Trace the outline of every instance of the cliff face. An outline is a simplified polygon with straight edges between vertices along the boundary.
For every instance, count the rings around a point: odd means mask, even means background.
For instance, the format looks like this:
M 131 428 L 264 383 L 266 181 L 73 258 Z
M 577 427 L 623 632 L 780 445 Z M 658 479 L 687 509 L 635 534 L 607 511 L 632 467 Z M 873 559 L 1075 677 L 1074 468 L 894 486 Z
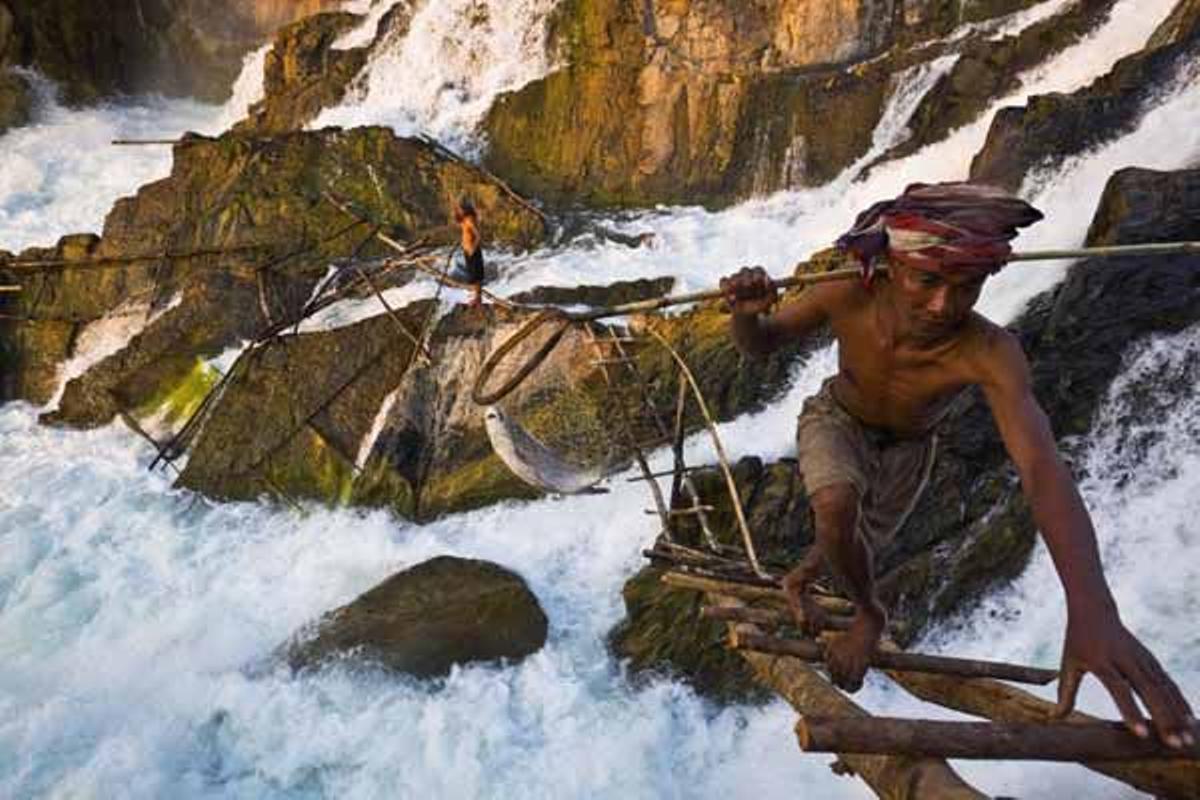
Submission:
M 290 23 L 308 16 L 336 8 L 340 4 L 340 0 L 241 0 L 243 5 L 248 5 L 256 29 L 262 34 L 266 35 Z
M 994 118 L 984 146 L 971 163 L 971 179 L 1017 190 L 1031 171 L 1046 168 L 1109 142 L 1135 128 L 1147 105 L 1168 88 L 1197 79 L 1193 63 L 1200 53 L 1200 0 L 1183 0 L 1153 35 L 1144 49 L 1119 61 L 1110 72 L 1072 94 L 1055 94 L 1032 97 L 1025 106 L 1002 109 Z
M 553 32 L 563 68 L 497 101 L 486 121 L 489 168 L 510 178 L 517 188 L 565 204 L 635 205 L 698 201 L 713 207 L 755 194 L 826 183 L 868 152 L 885 106 L 905 70 L 951 54 L 963 62 L 943 78 L 916 115 L 908 146 L 913 149 L 942 137 L 983 112 L 988 101 L 1010 87 L 1019 71 L 1033 66 L 1094 27 L 1107 12 L 1112 0 L 1093 0 L 1065 8 L 1060 14 L 1017 36 L 994 38 L 984 28 L 954 40 L 943 37 L 966 20 L 985 20 L 1020 9 L 1029 2 L 815 2 L 794 0 L 749 4 L 709 0 L 639 3 L 628 0 L 571 0 L 561 5 Z
M 219 102 L 227 97 L 245 54 L 282 25 L 337 4 L 336 0 L 71 0 L 0 0 L 0 130 L 27 121 L 29 102 L 27 97 L 17 106 L 17 94 L 25 84 L 10 68 L 25 67 L 38 71 L 59 85 L 62 100 L 69 105 L 91 103 L 113 94 L 153 92 Z

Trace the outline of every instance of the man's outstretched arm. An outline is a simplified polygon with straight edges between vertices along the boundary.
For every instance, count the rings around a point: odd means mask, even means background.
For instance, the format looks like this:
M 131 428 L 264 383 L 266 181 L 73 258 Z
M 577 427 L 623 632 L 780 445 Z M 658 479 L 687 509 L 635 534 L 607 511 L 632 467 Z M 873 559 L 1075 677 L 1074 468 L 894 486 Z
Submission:
M 1151 653 L 1124 626 L 1104 576 L 1093 526 L 1070 472 L 1059 457 L 1047 417 L 1033 396 L 1028 365 L 1019 344 L 1009 335 L 997 332 L 988 347 L 982 385 L 1007 449 L 1016 466 L 1037 527 L 1041 531 L 1065 591 L 1068 615 L 1059 687 L 1059 714 L 1071 711 L 1083 675 L 1091 671 L 1109 691 L 1127 726 L 1138 736 L 1148 736 L 1149 730 L 1133 695 L 1140 697 L 1151 715 L 1160 738 L 1173 748 L 1194 743 L 1194 720 L 1188 702 Z

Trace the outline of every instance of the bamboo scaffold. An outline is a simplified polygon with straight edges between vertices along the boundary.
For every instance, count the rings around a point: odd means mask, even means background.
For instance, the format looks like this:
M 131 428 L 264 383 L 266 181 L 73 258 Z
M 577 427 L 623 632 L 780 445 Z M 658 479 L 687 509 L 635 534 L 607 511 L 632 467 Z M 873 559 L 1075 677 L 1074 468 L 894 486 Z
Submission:
M 966 677 L 930 669 L 932 656 L 905 653 L 886 635 L 875 657 L 884 674 L 908 693 L 934 705 L 983 718 L 990 722 L 950 722 L 868 716 L 817 672 L 821 660 L 810 653 L 792 652 L 797 644 L 821 650 L 822 642 L 780 637 L 779 631 L 803 628 L 780 591 L 735 580 L 718 580 L 672 571 L 661 576 L 665 585 L 704 593 L 703 616 L 727 623 L 730 643 L 741 643 L 735 650 L 752 666 L 759 681 L 794 706 L 800 717 L 796 726 L 797 743 L 804 752 L 837 754 L 834 770 L 859 775 L 881 798 L 955 798 L 965 790 L 935 767 L 941 781 L 914 793 L 911 774 L 883 769 L 875 759 L 898 759 L 890 764 L 945 764 L 945 758 L 1059 761 L 1074 762 L 1156 797 L 1182 800 L 1200 796 L 1200 746 L 1174 750 L 1156 740 L 1139 739 L 1120 724 L 1073 711 L 1064 721 L 1054 718 L 1055 704 L 993 677 Z M 845 616 L 827 616 L 821 639 L 838 631 Z M 1020 665 L 998 664 L 1000 672 L 1034 670 Z M 818 596 L 819 605 L 838 608 L 825 597 Z

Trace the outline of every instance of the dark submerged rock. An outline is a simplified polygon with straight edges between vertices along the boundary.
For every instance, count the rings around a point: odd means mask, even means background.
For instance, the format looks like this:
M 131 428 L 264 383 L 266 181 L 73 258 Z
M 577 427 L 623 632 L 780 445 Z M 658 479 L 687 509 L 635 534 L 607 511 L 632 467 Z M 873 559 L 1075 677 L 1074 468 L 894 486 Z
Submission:
M 515 302 L 532 304 L 581 305 L 596 307 L 605 307 L 666 296 L 674 284 L 674 278 L 666 277 L 654 279 L 640 279 L 632 281 L 620 281 L 604 286 L 587 285 L 572 287 L 536 287 L 528 291 L 512 295 L 509 299 Z
M 547 638 L 548 620 L 538 601 L 520 576 L 491 562 L 440 556 L 392 576 L 350 603 L 325 615 L 311 630 L 303 632 L 284 648 L 286 661 L 295 670 L 315 668 L 334 658 L 348 658 L 424 679 L 448 674 L 453 666 L 497 660 L 518 661 L 541 649 Z

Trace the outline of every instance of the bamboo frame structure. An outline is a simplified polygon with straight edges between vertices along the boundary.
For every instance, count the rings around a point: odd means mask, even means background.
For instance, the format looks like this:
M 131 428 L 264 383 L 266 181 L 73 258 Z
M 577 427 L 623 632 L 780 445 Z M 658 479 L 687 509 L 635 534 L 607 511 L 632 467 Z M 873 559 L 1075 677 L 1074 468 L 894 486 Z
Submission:
M 840 764 L 862 779 L 876 795 L 884 800 L 981 800 L 987 796 L 971 786 L 943 759 L 882 755 L 863 755 L 843 753 L 838 755 Z M 759 681 L 789 703 L 800 714 L 813 713 L 839 717 L 871 718 L 865 711 L 835 688 L 808 665 L 791 657 L 744 651 L 740 654 L 749 663 Z M 719 595 L 709 595 L 709 601 L 713 606 L 736 607 L 743 605 L 737 599 Z M 730 623 L 732 629 L 748 634 L 762 632 L 756 626 L 745 623 Z
M 902 670 L 885 670 L 885 674 L 906 691 L 920 699 L 956 711 L 1004 723 L 1017 722 L 1045 723 L 1053 719 L 1055 705 L 1021 688 L 989 678 L 971 678 Z M 1186 753 L 1159 759 L 1157 750 L 1148 757 L 1131 760 L 1081 760 L 1081 766 L 1124 783 L 1153 796 L 1167 800 L 1193 800 L 1200 795 L 1200 760 Z M 812 669 L 792 656 L 741 650 L 740 654 L 749 662 L 762 682 L 794 706 L 801 715 L 844 717 L 842 712 L 824 710 L 823 691 L 837 692 Z M 729 629 L 743 635 L 762 634 L 762 628 L 740 617 L 763 614 L 777 620 L 785 616 L 784 611 L 749 607 L 729 593 L 738 592 L 755 601 L 768 600 L 779 606 L 783 595 L 762 588 L 668 573 L 661 578 L 666 585 L 705 592 L 710 603 L 702 613 L 712 618 L 728 617 Z M 905 789 L 870 780 L 863 776 L 880 797 L 944 797 L 931 790 L 926 794 L 904 794 Z M 1074 712 L 1066 718 L 1071 723 L 1113 725 L 1080 712 Z M 854 770 L 872 756 L 841 753 L 840 759 Z M 897 652 L 899 648 L 885 636 L 879 650 Z

